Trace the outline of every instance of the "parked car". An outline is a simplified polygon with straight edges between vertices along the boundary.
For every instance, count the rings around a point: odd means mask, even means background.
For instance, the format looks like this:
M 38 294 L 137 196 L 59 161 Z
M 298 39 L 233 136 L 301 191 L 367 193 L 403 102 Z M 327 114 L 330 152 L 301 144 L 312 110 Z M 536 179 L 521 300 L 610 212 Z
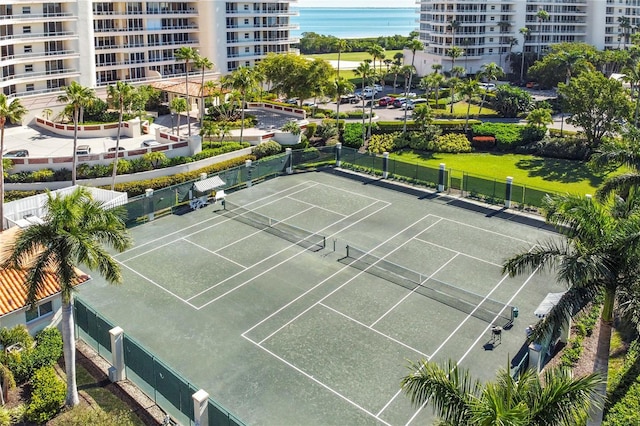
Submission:
M 358 97 L 354 94 L 349 94 L 347 95 L 342 95 L 340 98 L 340 102 L 341 104 L 350 103 L 355 103 L 359 102 L 359 101 Z
M 493 83 L 480 83 L 479 86 L 482 89 L 489 92 L 497 90 L 496 89 L 496 85 Z
M 87 155 L 91 153 L 91 149 L 89 145 L 78 145 L 76 149 L 76 155 Z
M 116 147 L 110 147 L 109 149 L 108 147 L 108 152 L 114 152 L 116 151 Z M 118 151 L 126 151 L 126 148 L 125 148 L 121 146 L 119 146 L 118 149 Z
M 365 88 L 362 92 L 361 96 L 365 98 L 374 98 L 377 93 L 377 91 L 373 88 L 369 87 L 365 87 Z
M 385 96 L 381 98 L 380 98 L 378 102 L 378 105 L 384 107 L 392 105 L 395 99 L 395 98 L 389 96 Z
M 396 98 L 393 102 L 393 106 L 397 108 L 399 108 L 403 105 L 402 104 L 406 102 L 407 98 L 403 97 L 398 97 L 400 98 Z
M 18 149 L 20 150 L 15 150 L 9 151 L 4 154 L 3 153 L 3 157 L 10 158 L 22 158 L 30 156 L 28 150 L 24 149 Z
M 416 106 L 417 105 L 424 104 L 428 103 L 428 100 L 423 98 L 418 98 L 416 99 L 410 99 L 406 102 L 402 104 L 401 108 L 404 109 L 413 110 Z
M 374 88 L 378 93 L 383 91 L 383 86 L 382 86 L 378 84 L 374 84 Z
M 409 98 L 412 98 L 417 96 L 416 93 L 412 92 L 404 92 L 406 93 L 402 93 L 401 96 Z
M 296 106 L 298 105 L 298 99 L 296 98 L 289 98 L 291 99 L 287 99 L 285 103 Z
M 311 101 L 307 101 L 303 102 L 302 106 L 307 107 L 314 108 L 318 106 L 315 102 Z
M 162 145 L 158 142 L 153 140 L 148 140 L 150 141 L 143 141 L 142 143 L 142 147 L 150 147 Z

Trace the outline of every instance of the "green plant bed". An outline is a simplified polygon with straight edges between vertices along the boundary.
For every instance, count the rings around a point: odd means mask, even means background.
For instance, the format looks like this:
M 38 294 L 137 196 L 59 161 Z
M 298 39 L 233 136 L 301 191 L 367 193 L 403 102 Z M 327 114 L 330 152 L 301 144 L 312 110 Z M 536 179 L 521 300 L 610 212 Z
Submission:
M 459 154 L 428 153 L 406 150 L 390 154 L 392 158 L 402 161 L 421 164 L 431 167 L 438 167 L 440 163 L 445 163 L 447 169 L 454 169 L 452 178 L 464 173 L 498 179 L 502 182 L 508 176 L 513 176 L 515 184 L 523 185 L 553 192 L 583 194 L 593 194 L 608 175 L 592 171 L 585 162 L 557 159 L 544 158 L 517 154 L 481 153 Z M 624 173 L 624 169 L 619 169 L 609 175 Z

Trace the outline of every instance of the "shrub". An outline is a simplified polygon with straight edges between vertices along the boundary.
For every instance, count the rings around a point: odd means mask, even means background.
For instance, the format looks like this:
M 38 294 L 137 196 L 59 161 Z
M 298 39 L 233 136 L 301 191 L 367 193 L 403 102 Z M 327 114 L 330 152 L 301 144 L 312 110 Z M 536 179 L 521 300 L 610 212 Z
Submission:
M 131 164 L 128 160 L 124 159 L 118 159 L 117 166 L 117 173 L 120 174 L 125 174 L 130 173 L 131 169 L 132 169 Z
M 371 152 L 381 154 L 384 152 L 392 152 L 395 148 L 395 140 L 400 134 L 394 133 L 395 134 L 390 134 L 372 135 L 369 141 L 368 146 L 368 150 Z
M 344 131 L 342 134 L 343 142 L 345 146 L 353 148 L 360 148 L 362 145 L 363 131 L 363 127 L 361 123 L 349 123 L 345 125 Z
M 54 173 L 53 170 L 49 169 L 42 169 L 31 172 L 34 181 L 39 182 L 49 182 L 53 181 L 54 177 Z
M 65 400 L 66 386 L 64 382 L 58 378 L 53 367 L 49 366 L 36 370 L 31 381 L 32 389 L 31 399 L 26 410 L 25 416 L 28 421 L 39 423 L 43 423 L 49 420 L 59 411 Z
M 472 131 L 474 136 L 495 136 L 497 148 L 502 151 L 507 151 L 513 149 L 517 146 L 523 144 L 522 132 L 525 127 L 517 124 L 493 123 L 485 123 L 472 126 Z
M 538 127 L 534 125 L 526 125 L 521 131 L 522 144 L 526 145 L 527 144 L 537 142 L 544 138 L 547 131 L 547 127 Z
M 9 410 L 3 407 L 0 407 L 0 426 L 9 426 L 12 424 L 12 420 L 11 415 Z
M 125 411 L 110 412 L 108 413 L 99 408 L 95 409 L 91 407 L 83 406 L 77 406 L 61 414 L 46 424 L 50 426 L 83 426 L 87 425 L 106 426 L 133 426 L 134 424 Z
M 278 154 L 283 151 L 282 146 L 278 143 L 274 141 L 270 141 L 262 143 L 252 148 L 252 154 L 258 159 Z
M 308 139 L 310 139 L 315 136 L 316 130 L 318 126 L 317 123 L 313 122 L 312 122 L 308 124 L 307 125 L 304 134 Z
M 494 136 L 473 136 L 472 140 L 472 144 L 474 148 L 481 150 L 490 150 L 494 148 L 496 143 L 496 140 Z
M 567 159 L 574 160 L 586 160 L 592 154 L 586 139 L 575 137 L 566 137 L 562 138 L 552 137 L 547 137 L 539 141 L 517 149 L 517 152 L 531 154 L 546 157 Z
M 48 327 L 39 332 L 36 337 L 36 343 L 37 343 L 32 355 L 32 360 L 33 368 L 36 369 L 47 366 L 50 366 L 56 363 L 63 353 L 63 345 L 62 336 L 56 327 Z
M 471 152 L 471 143 L 465 135 L 459 134 L 449 133 L 449 134 L 438 136 L 432 143 L 432 150 L 436 152 L 457 153 Z

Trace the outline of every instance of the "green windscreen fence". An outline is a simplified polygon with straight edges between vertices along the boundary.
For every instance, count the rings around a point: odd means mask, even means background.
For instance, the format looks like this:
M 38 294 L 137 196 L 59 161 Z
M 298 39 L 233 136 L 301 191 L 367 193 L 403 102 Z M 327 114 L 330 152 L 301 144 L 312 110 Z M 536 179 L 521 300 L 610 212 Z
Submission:
M 194 424 L 194 411 L 192 395 L 199 389 L 183 377 L 176 371 L 143 346 L 125 334 L 123 341 L 124 356 L 127 378 L 131 381 L 165 411 L 182 424 Z M 115 326 L 104 318 L 81 299 L 76 298 L 74 305 L 75 320 L 79 336 L 101 354 L 105 359 L 110 360 L 110 337 L 109 330 Z M 236 418 L 219 404 L 210 398 L 208 402 L 210 426 L 228 425 L 233 426 L 244 426 L 244 423 Z

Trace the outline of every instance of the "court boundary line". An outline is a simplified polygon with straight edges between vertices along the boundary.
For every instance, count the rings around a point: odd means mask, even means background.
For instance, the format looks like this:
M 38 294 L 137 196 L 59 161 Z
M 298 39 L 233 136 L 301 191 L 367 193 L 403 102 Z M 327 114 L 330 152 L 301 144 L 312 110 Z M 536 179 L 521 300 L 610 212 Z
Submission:
M 403 302 L 413 294 L 417 292 L 416 291 L 422 283 L 418 284 L 413 290 L 411 290 L 404 296 L 386 312 L 384 314 L 371 324 L 371 327 L 375 326 L 377 323 L 390 313 Z M 438 269 L 428 276 L 427 280 L 431 279 L 433 276 L 441 270 L 453 260 L 459 256 L 456 254 L 441 265 Z M 428 356 L 429 360 L 432 357 Z M 435 302 L 442 303 L 437 301 Z M 431 300 L 435 300 L 430 298 Z
M 139 248 L 151 244 L 155 242 L 179 233 L 183 231 L 194 227 L 218 218 L 219 217 L 215 216 L 200 221 L 191 225 L 182 228 L 178 230 L 165 235 L 143 243 L 135 248 Z M 274 195 L 280 194 L 296 188 L 299 186 L 305 185 L 309 183 L 313 184 L 308 188 L 305 188 L 298 191 L 294 191 L 294 193 L 309 189 L 321 184 L 306 180 L 305 181 L 281 191 L 279 191 L 246 204 L 247 205 L 251 205 L 272 197 Z M 117 253 L 112 257 L 123 256 L 126 252 L 122 253 Z M 189 236 L 195 234 L 196 232 L 186 235 Z M 132 259 L 138 256 L 139 255 L 135 255 Z M 132 260 L 128 259 L 124 261 Z
M 240 263 L 221 255 L 217 251 L 213 251 L 199 244 L 187 239 L 183 239 L 184 241 L 197 247 L 207 252 L 220 258 L 236 265 L 242 268 L 244 269 L 242 270 L 246 270 L 250 267 L 245 266 Z M 191 298 L 187 299 L 188 300 Z
M 334 312 L 339 315 L 344 317 L 349 320 L 355 323 L 388 339 L 389 340 L 417 353 L 418 354 L 427 358 L 430 356 L 413 347 L 378 330 L 373 327 L 366 324 L 334 308 L 327 305 L 320 301 L 319 305 Z
M 502 265 L 489 261 L 480 258 L 475 256 L 471 255 L 434 243 L 423 239 L 418 236 L 414 238 L 423 243 L 434 246 L 438 248 L 458 254 L 462 256 L 482 262 L 490 265 L 495 266 L 502 268 Z
M 474 342 L 469 346 L 467 350 L 460 358 L 455 365 L 459 365 L 468 355 L 471 351 L 486 334 L 489 329 L 490 329 L 491 325 L 488 325 L 478 336 Z M 525 287 L 541 268 L 542 267 L 537 267 L 527 278 L 509 300 L 506 304 L 510 304 L 515 298 Z M 416 411 L 412 417 L 408 420 L 405 426 L 409 426 L 411 423 L 417 416 L 426 406 L 429 401 L 428 398 Z
M 297 202 L 318 208 L 320 210 L 328 212 L 343 217 L 348 217 L 349 215 L 344 214 L 329 210 L 329 209 L 315 205 L 311 203 L 301 200 L 298 199 L 288 195 L 285 197 L 283 197 L 291 200 Z
M 443 218 L 444 220 L 463 226 L 465 226 L 482 231 L 494 234 L 499 236 L 518 241 L 526 243 L 530 245 L 534 245 L 536 241 L 530 241 L 500 233 L 500 232 L 490 230 L 474 225 L 472 225 L 452 219 L 447 218 Z
M 139 276 L 144 280 L 159 288 L 177 299 L 182 302 L 190 306 L 195 309 L 195 306 L 188 301 L 182 298 L 176 294 L 169 290 L 152 280 L 125 264 L 120 264 L 135 274 Z

